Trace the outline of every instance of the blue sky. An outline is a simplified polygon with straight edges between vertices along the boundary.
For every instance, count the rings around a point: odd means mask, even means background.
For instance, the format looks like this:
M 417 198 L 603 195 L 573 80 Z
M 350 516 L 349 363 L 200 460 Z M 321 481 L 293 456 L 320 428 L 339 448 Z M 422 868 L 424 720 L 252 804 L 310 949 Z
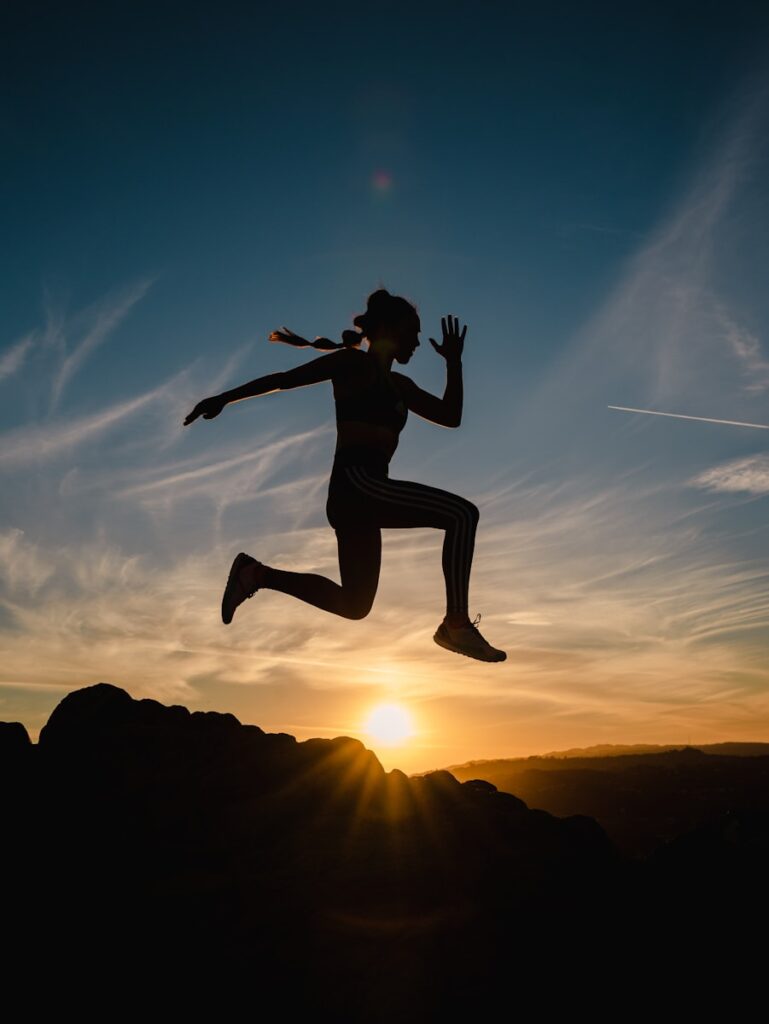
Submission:
M 316 6 L 134 5 L 13 5 L 3 13 L 3 246 L 0 443 L 0 718 L 22 720 L 34 735 L 67 690 L 104 679 L 142 696 L 229 711 L 266 728 L 305 736 L 354 733 L 373 700 L 396 697 L 414 709 L 420 736 L 392 762 L 408 768 L 594 743 L 766 739 L 769 715 L 764 664 L 769 620 L 766 508 L 769 472 L 765 432 L 609 412 L 613 404 L 769 423 L 767 138 L 769 15 L 757 4 L 336 4 Z M 334 445 L 333 401 L 326 385 L 239 403 L 210 423 L 180 424 L 197 399 L 310 358 L 265 339 L 276 326 L 339 337 L 379 284 L 417 302 L 423 342 L 407 371 L 424 387 L 441 394 L 444 366 L 427 341 L 450 311 L 467 324 L 464 423 L 454 432 L 410 418 L 390 473 L 463 493 L 482 509 L 470 601 L 492 643 L 509 651 L 505 666 L 481 666 L 448 656 L 430 638 L 443 610 L 439 535 L 430 531 L 386 531 L 380 595 L 368 619 L 350 624 L 276 594 L 259 593 L 225 629 L 217 618 L 220 593 L 232 555 L 241 548 L 274 565 L 337 576 L 334 536 L 324 516 L 325 487 Z

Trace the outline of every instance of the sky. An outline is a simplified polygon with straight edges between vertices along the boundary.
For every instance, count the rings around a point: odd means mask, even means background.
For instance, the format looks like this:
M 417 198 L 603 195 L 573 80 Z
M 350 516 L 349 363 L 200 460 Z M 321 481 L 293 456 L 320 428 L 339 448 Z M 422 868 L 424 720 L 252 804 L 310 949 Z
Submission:
M 358 735 L 387 766 L 418 772 L 472 759 L 526 755 L 597 743 L 699 743 L 769 739 L 769 455 L 765 430 L 610 410 L 612 405 L 769 425 L 769 9 L 757 3 L 356 3 L 252 5 L 221 3 L 6 3 L 2 13 L 0 123 L 3 130 L 0 303 L 0 720 L 24 722 L 33 739 L 65 693 L 103 680 L 169 704 L 233 713 L 242 721 L 298 737 Z M 347 621 L 275 592 L 261 591 L 224 627 L 219 605 L 230 562 L 241 549 L 275 567 L 339 577 L 335 536 L 325 517 L 326 490 L 336 438 L 330 383 L 255 398 L 185 428 L 181 422 L 199 399 L 315 357 L 266 340 L 277 327 L 338 339 L 378 286 L 417 304 L 423 341 L 405 371 L 423 388 L 441 396 L 446 366 L 429 343 L 448 312 L 466 324 L 463 422 L 452 430 L 410 416 L 389 470 L 391 478 L 417 480 L 469 497 L 481 510 L 470 588 L 470 614 L 507 662 L 486 665 L 443 651 L 431 637 L 445 610 L 438 530 L 384 530 L 380 591 L 367 619 Z M 400 748 L 380 748 L 364 734 L 367 714 L 383 700 L 408 709 L 416 735 Z

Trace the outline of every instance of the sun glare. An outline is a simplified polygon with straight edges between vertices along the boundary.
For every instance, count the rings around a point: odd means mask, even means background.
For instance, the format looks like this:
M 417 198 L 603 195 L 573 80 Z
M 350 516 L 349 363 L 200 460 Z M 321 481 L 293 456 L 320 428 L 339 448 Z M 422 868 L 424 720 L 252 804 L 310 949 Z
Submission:
M 395 704 L 380 704 L 373 709 L 366 720 L 364 727 L 366 734 L 379 743 L 389 746 L 401 744 L 415 734 L 410 714 L 402 706 Z

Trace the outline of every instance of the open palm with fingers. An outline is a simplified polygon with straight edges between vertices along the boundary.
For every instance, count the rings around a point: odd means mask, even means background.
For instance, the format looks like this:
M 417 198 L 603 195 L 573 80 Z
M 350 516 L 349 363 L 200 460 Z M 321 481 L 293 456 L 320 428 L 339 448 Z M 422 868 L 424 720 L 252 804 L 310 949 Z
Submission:
M 443 337 L 441 346 L 432 338 L 429 339 L 433 347 L 444 359 L 449 360 L 461 358 L 467 326 L 463 327 L 460 334 L 458 318 L 449 315 L 441 319 Z

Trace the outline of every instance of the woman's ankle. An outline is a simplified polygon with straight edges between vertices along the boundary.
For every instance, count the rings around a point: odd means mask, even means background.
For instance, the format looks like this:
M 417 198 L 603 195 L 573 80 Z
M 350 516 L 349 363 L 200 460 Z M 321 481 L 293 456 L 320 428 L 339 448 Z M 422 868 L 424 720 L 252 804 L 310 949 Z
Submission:
M 242 571 L 241 579 L 246 586 L 256 589 L 265 589 L 267 585 L 267 579 L 271 571 L 268 566 L 261 564 L 248 564 Z
M 447 612 L 444 619 L 446 625 L 451 628 L 460 628 L 469 624 L 469 616 L 465 613 L 459 612 L 449 613 Z

